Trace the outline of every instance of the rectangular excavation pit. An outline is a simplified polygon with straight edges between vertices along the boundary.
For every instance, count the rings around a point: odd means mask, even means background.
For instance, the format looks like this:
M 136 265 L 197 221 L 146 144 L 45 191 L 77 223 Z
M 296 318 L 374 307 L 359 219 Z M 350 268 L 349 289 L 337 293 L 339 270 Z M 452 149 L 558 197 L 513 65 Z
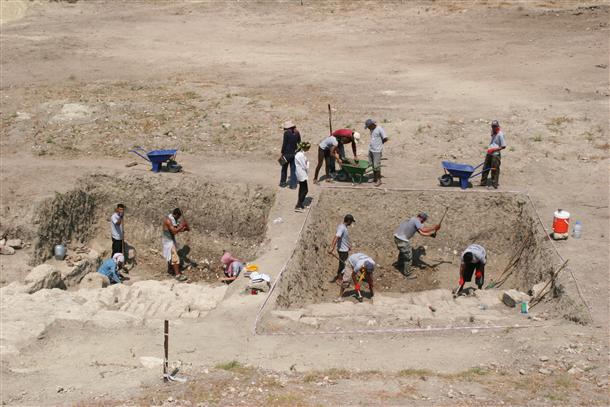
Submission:
M 513 288 L 527 293 L 536 283 L 547 280 L 561 263 L 538 220 L 534 207 L 527 195 L 515 193 L 484 193 L 453 191 L 391 191 L 336 188 L 324 190 L 309 216 L 292 259 L 284 271 L 271 300 L 272 305 L 263 318 L 262 329 L 268 332 L 296 328 L 295 322 L 332 329 L 342 326 L 341 320 L 350 325 L 356 321 L 373 326 L 420 326 L 430 322 L 437 327 L 461 323 L 475 324 L 479 314 L 485 315 L 485 324 L 521 318 L 517 311 L 500 304 L 503 291 Z M 348 212 L 357 220 L 349 230 L 354 252 L 364 252 L 376 260 L 375 279 L 375 301 L 357 305 L 354 298 L 345 298 L 341 304 L 330 304 L 338 295 L 339 287 L 330 281 L 336 273 L 338 260 L 327 253 L 337 225 Z M 436 239 L 417 235 L 412 240 L 415 280 L 407 279 L 393 266 L 398 254 L 393 238 L 394 230 L 403 221 L 423 210 L 429 214 L 428 226 L 439 221 L 446 207 L 448 212 Z M 498 288 L 478 290 L 474 297 L 453 299 L 450 291 L 458 285 L 460 257 L 464 249 L 473 242 L 486 247 L 488 258 L 484 286 L 498 279 L 508 267 L 508 279 Z M 554 284 L 552 315 L 582 321 L 584 308 L 571 301 L 562 284 L 570 279 L 562 278 Z M 443 317 L 436 307 L 453 311 Z M 363 283 L 363 292 L 367 294 L 368 286 Z
M 219 261 L 223 249 L 229 250 L 240 259 L 250 260 L 256 257 L 265 235 L 268 215 L 276 195 L 272 189 L 255 185 L 235 184 L 216 184 L 188 174 L 145 174 L 135 176 L 95 175 L 79 179 L 72 190 L 49 199 L 40 206 L 37 215 L 37 237 L 32 260 L 32 264 L 39 264 L 50 258 L 55 244 L 71 241 L 73 246 L 82 242 L 98 250 L 101 255 L 109 256 L 111 246 L 109 219 L 117 203 L 126 204 L 125 227 L 125 241 L 135 249 L 138 279 L 168 279 L 166 263 L 161 254 L 161 234 L 163 218 L 175 207 L 180 207 L 191 227 L 191 231 L 179 234 L 177 239 L 181 248 L 187 248 L 183 253 L 193 266 L 187 273 L 191 281 L 217 281 L 220 273 Z

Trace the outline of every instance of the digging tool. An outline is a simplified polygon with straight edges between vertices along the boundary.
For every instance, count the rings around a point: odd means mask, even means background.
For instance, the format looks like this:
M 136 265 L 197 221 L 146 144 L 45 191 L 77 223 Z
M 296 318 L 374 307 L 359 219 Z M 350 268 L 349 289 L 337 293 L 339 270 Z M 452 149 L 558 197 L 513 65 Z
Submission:
M 332 135 L 333 132 L 332 127 L 332 119 L 331 106 L 332 105 L 328 104 L 329 123 L 330 134 Z
M 164 319 L 164 354 L 163 373 L 163 377 L 164 381 L 186 382 L 186 378 L 180 378 L 176 376 L 179 370 L 178 366 L 170 373 L 168 373 L 168 369 L 169 363 L 168 364 L 169 334 L 169 321 Z
M 361 283 L 363 280 L 366 272 L 365 271 L 361 271 L 358 279 L 356 283 L 355 284 L 355 289 L 358 295 L 357 299 L 358 299 L 359 303 L 363 301 L 363 297 L 360 291 L 361 285 Z
M 336 258 L 337 260 L 342 261 L 336 254 L 332 252 L 328 252 L 328 254 Z
M 442 223 L 448 211 L 449 207 L 446 207 L 444 212 L 438 225 L 440 226 Z M 435 231 L 432 235 L 431 233 L 431 237 L 436 238 L 437 232 Z

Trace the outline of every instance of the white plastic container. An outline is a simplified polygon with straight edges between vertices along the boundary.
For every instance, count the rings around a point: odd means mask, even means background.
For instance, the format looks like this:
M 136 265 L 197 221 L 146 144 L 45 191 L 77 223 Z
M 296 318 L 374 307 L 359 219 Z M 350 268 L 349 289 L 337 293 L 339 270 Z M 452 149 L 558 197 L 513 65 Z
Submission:
M 578 239 L 582 237 L 582 225 L 580 221 L 576 221 L 574 226 L 572 236 L 576 239 Z

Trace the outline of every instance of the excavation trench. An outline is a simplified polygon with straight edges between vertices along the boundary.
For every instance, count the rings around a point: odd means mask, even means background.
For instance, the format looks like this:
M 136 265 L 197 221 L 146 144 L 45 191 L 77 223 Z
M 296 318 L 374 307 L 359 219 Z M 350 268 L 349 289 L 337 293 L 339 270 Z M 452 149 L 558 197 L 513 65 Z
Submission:
M 203 181 L 198 177 L 181 174 L 147 174 L 138 176 L 118 177 L 107 175 L 97 175 L 80 179 L 74 189 L 63 194 L 57 194 L 42 205 L 37 216 L 38 231 L 32 259 L 34 265 L 51 258 L 54 244 L 63 243 L 73 248 L 84 243 L 95 249 L 103 256 L 108 256 L 111 248 L 109 218 L 118 202 L 127 206 L 125 218 L 125 241 L 134 258 L 141 279 L 167 279 L 166 264 L 161 254 L 161 230 L 163 217 L 175 207 L 180 207 L 191 228 L 191 232 L 181 233 L 178 237 L 180 253 L 192 281 L 219 281 L 219 259 L 223 250 L 228 250 L 241 259 L 254 259 L 265 236 L 268 215 L 274 200 L 274 191 L 262 187 L 236 184 L 217 184 Z
M 391 326 L 401 325 L 406 318 L 419 324 L 427 317 L 434 318 L 439 323 L 472 322 L 474 313 L 467 307 L 484 309 L 495 308 L 499 313 L 486 312 L 487 322 L 502 320 L 502 306 L 499 299 L 503 291 L 513 288 L 527 293 L 534 284 L 547 280 L 561 263 L 538 220 L 535 209 L 526 195 L 511 193 L 483 193 L 327 189 L 321 195 L 305 226 L 292 259 L 284 271 L 262 325 L 269 332 L 283 329 L 283 324 L 276 319 L 302 320 L 303 316 L 310 325 L 320 327 L 320 318 L 327 318 L 331 315 L 354 321 L 361 317 L 370 323 L 371 316 L 393 320 Z M 328 304 L 338 296 L 338 286 L 330 282 L 337 270 L 338 260 L 327 253 L 336 226 L 346 213 L 351 213 L 357 221 L 350 230 L 353 252 L 362 252 L 371 256 L 377 263 L 374 276 L 377 295 L 373 304 L 365 302 L 364 307 L 352 310 L 347 304 L 354 304 L 356 299 L 346 298 L 343 304 Z M 450 291 L 458 285 L 460 257 L 464 249 L 473 242 L 486 247 L 488 257 L 485 286 L 492 282 L 502 281 L 501 287 L 479 290 L 473 300 L 460 300 L 464 308 L 461 313 L 456 307 Z M 406 279 L 394 266 L 398 253 L 393 238 L 394 230 L 401 221 L 425 210 L 429 215 L 429 225 L 440 221 L 445 208 L 449 208 L 441 229 L 436 238 L 417 236 L 412 239 L 415 279 Z M 555 304 L 551 312 L 555 315 L 578 321 L 583 319 L 583 309 L 565 295 L 567 278 L 556 280 L 551 295 Z M 446 305 L 450 311 L 444 321 L 427 307 L 435 302 Z M 404 304 L 415 305 L 423 309 L 398 311 Z M 339 324 L 329 328 L 339 329 Z

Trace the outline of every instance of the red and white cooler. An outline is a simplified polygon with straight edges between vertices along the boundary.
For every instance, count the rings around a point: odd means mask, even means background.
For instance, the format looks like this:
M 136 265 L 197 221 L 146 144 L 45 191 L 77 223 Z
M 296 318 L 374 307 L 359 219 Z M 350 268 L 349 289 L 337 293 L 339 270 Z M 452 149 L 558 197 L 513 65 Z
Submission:
M 570 213 L 561 209 L 554 212 L 553 227 L 553 238 L 556 240 L 567 239 L 569 235 L 569 231 Z

